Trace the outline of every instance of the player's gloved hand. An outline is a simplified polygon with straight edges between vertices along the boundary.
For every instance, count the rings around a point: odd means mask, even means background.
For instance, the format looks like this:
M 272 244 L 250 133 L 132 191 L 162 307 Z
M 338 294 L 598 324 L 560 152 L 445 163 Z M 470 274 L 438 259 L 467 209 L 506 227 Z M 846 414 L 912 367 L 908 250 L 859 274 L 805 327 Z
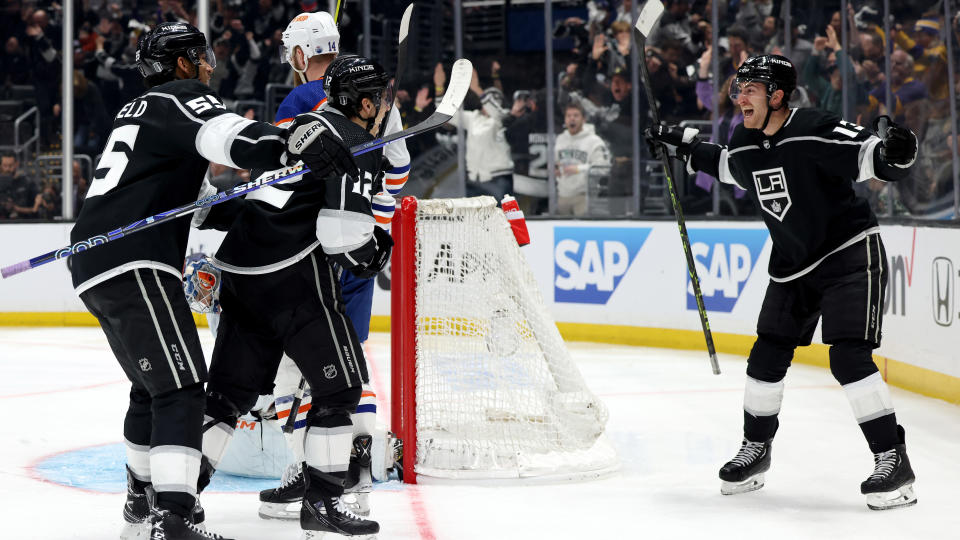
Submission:
M 354 266 L 347 268 L 351 273 L 356 276 L 363 279 L 368 279 L 374 277 L 385 267 L 389 260 L 393 245 L 393 241 L 390 233 L 380 227 L 374 227 L 374 238 L 370 241 L 375 243 L 375 252 L 371 258 L 366 261 Z
M 296 117 L 288 128 L 287 143 L 287 163 L 291 162 L 290 157 L 301 160 L 318 176 L 341 175 L 346 174 L 354 178 L 360 178 L 360 171 L 348 148 L 342 140 L 330 130 L 311 113 L 305 113 Z
M 647 142 L 651 155 L 657 159 L 661 159 L 662 147 L 662 143 L 676 147 L 678 156 L 685 160 L 689 155 L 689 148 L 698 141 L 697 137 L 699 130 L 692 128 L 684 128 L 671 124 L 661 122 L 644 130 L 644 136 Z
M 886 116 L 880 116 L 874 122 L 874 131 L 878 133 L 881 139 L 880 157 L 885 163 L 902 168 L 906 168 L 912 165 L 918 154 L 918 143 L 915 134 L 907 128 L 899 125 Z M 886 119 L 887 126 L 885 130 L 880 126 L 881 119 Z

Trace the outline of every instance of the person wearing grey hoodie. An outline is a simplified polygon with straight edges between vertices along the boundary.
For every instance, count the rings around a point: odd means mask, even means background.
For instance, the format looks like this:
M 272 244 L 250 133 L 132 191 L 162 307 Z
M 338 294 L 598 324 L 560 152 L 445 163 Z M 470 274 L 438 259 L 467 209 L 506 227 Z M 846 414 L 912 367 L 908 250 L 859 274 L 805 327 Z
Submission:
M 584 108 L 578 101 L 572 101 L 565 106 L 564 115 L 566 129 L 556 138 L 557 214 L 582 216 L 588 212 L 588 187 L 591 182 L 595 183 L 609 175 L 611 166 L 611 156 L 606 143 L 595 133 L 594 125 L 585 123 Z

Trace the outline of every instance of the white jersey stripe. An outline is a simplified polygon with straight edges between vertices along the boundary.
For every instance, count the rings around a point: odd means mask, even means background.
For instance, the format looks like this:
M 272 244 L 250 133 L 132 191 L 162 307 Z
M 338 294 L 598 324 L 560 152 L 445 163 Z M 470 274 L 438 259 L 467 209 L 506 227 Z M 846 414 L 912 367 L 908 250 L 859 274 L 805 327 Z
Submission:
M 153 307 L 146 292 L 145 286 L 138 269 L 134 269 L 134 274 L 142 294 L 144 300 L 154 325 L 161 348 L 164 352 L 178 389 L 183 387 L 173 361 L 167 348 L 165 340 Z
M 241 131 L 255 122 L 233 113 L 226 113 L 217 116 L 203 123 L 196 136 L 195 143 L 198 153 L 210 161 L 235 168 L 241 168 L 233 160 L 231 156 L 231 149 L 235 140 Z
M 313 267 L 317 292 L 321 305 L 324 310 L 333 342 L 345 377 L 347 382 L 348 386 L 353 386 L 349 372 L 344 361 L 343 354 L 333 324 L 331 313 L 324 301 L 324 295 L 321 287 L 317 259 L 311 252 L 310 259 Z
M 188 348 L 186 345 L 169 300 L 163 287 L 156 269 L 152 269 L 157 285 L 167 309 L 170 319 L 187 362 L 189 366 L 195 383 L 200 382 L 196 369 Z

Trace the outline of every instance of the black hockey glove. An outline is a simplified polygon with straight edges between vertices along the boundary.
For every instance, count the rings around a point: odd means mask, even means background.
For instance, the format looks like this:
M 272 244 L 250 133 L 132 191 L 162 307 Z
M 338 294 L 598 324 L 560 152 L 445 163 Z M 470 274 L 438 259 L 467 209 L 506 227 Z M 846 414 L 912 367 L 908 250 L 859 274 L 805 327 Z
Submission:
M 661 159 L 663 144 L 665 144 L 676 147 L 676 156 L 686 162 L 689 157 L 692 148 L 699 140 L 697 137 L 700 131 L 693 128 L 682 128 L 678 126 L 661 122 L 644 130 L 644 133 L 651 156 L 656 159 Z
M 306 113 L 296 117 L 288 128 L 287 143 L 287 153 L 292 157 L 303 161 L 317 176 L 322 177 L 333 175 L 339 176 L 346 174 L 354 178 L 360 178 L 360 171 L 348 148 L 341 139 L 330 130 L 311 113 Z M 288 162 L 293 161 L 287 158 Z
M 354 266 L 350 267 L 349 270 L 352 274 L 362 279 L 368 279 L 377 275 L 386 265 L 389 261 L 393 245 L 393 241 L 390 233 L 380 227 L 375 226 L 373 240 L 376 244 L 376 251 L 370 260 Z
M 911 130 L 895 123 L 888 116 L 880 116 L 874 122 L 874 130 L 881 139 L 880 159 L 886 163 L 901 168 L 906 168 L 912 165 L 917 156 L 918 150 L 917 138 Z M 885 130 L 880 127 L 881 119 L 886 119 L 888 125 Z

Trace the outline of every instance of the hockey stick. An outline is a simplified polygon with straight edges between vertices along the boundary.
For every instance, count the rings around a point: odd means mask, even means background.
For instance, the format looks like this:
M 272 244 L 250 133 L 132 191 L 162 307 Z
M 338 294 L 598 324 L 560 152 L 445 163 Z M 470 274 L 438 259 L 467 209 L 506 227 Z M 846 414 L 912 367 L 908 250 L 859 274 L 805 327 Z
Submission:
M 301 376 L 298 388 L 293 400 L 290 412 L 282 429 L 283 432 L 289 434 L 294 432 L 295 428 L 296 418 L 298 414 L 301 402 L 305 392 L 305 387 L 306 383 L 305 378 Z
M 265 186 L 292 179 L 307 173 L 311 170 L 301 163 L 294 166 L 265 173 L 255 180 L 165 212 L 139 220 L 126 226 L 111 231 L 0 269 L 0 276 L 7 278 L 56 260 L 63 259 L 165 222 L 191 214 L 197 211 L 249 193 Z M 460 107 L 466 94 L 472 75 L 472 65 L 469 60 L 461 59 L 454 63 L 451 73 L 451 84 L 441 103 L 432 115 L 416 126 L 350 148 L 351 155 L 358 156 L 382 147 L 391 142 L 403 139 L 429 131 L 446 123 Z
M 400 81 L 401 75 L 406 67 L 407 45 L 407 38 L 409 31 L 409 26 L 414 4 L 412 3 L 407 6 L 404 12 L 401 19 L 398 35 L 398 56 L 395 74 L 391 85 L 387 95 L 390 99 L 391 109 L 395 106 L 397 92 L 400 85 Z M 382 136 L 385 130 L 387 121 L 387 115 L 391 111 L 388 109 L 380 122 L 378 136 Z
M 674 182 L 671 175 L 669 158 L 665 147 L 661 153 L 661 158 L 671 200 L 676 217 L 688 268 L 688 272 L 693 285 L 695 296 L 712 369 L 714 374 L 720 374 L 719 364 L 703 298 L 682 210 L 677 197 Z M 634 29 L 634 36 L 637 43 L 638 53 L 641 57 L 639 63 L 643 82 L 654 124 L 660 124 L 659 113 L 654 95 L 645 57 L 645 46 L 646 38 L 664 11 L 664 6 L 660 0 L 647 0 L 639 16 Z

